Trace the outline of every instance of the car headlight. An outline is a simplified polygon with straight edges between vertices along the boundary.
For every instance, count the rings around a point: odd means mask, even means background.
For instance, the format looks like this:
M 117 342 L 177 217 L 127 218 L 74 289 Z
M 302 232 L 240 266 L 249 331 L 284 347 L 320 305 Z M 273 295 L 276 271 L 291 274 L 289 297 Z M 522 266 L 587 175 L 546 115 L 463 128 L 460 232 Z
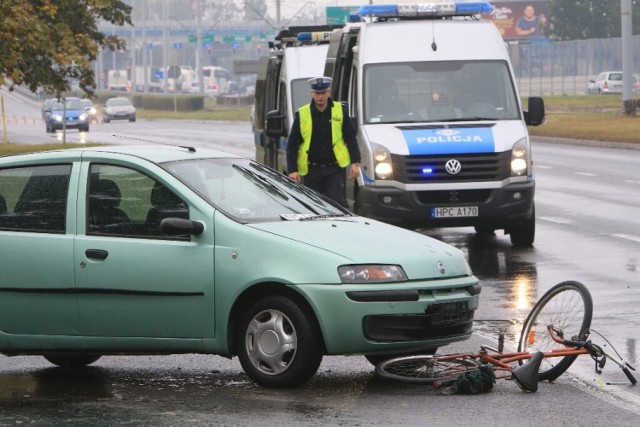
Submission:
M 58 122 L 62 122 L 63 118 L 62 115 L 57 114 L 53 114 L 52 117 L 53 120 Z
M 511 151 L 511 176 L 523 176 L 527 174 L 528 170 L 528 154 L 526 140 L 523 139 L 515 143 Z
M 370 264 L 368 265 L 346 265 L 338 267 L 338 272 L 341 279 L 342 283 L 362 284 L 375 283 L 382 283 L 406 281 L 408 278 L 400 265 L 390 265 Z
M 387 148 L 380 145 L 374 143 L 373 147 L 374 167 L 376 178 L 385 180 L 393 178 L 393 169 L 391 157 L 390 153 Z
M 83 121 L 87 119 L 88 115 L 87 113 L 82 113 L 79 117 L 80 120 Z

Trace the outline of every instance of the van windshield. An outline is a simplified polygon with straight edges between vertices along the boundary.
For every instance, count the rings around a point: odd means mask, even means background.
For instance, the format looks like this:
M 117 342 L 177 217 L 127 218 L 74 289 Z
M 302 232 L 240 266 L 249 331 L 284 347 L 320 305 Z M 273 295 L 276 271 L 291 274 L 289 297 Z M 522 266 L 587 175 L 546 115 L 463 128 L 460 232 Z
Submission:
M 514 87 L 506 61 L 448 61 L 446 62 L 427 62 L 371 64 L 364 67 L 364 112 L 365 123 L 437 122 L 475 120 L 510 120 L 521 119 Z

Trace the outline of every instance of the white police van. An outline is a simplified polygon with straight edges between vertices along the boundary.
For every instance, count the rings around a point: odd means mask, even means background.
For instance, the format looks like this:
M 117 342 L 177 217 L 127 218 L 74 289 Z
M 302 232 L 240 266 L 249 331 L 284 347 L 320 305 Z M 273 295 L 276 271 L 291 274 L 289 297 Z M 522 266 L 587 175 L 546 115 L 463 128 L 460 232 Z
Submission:
M 361 177 L 353 181 L 347 180 L 347 198 L 352 209 L 362 215 L 411 228 L 474 226 L 478 233 L 492 233 L 500 228 L 510 235 L 513 246 L 531 246 L 535 235 L 534 183 L 529 135 L 526 126 L 542 124 L 545 116 L 543 99 L 530 97 L 526 113 L 522 108 L 505 42 L 492 22 L 481 18 L 481 13 L 491 13 L 491 3 L 481 1 L 394 5 L 363 5 L 358 11 L 362 22 L 352 23 L 332 33 L 324 74 L 333 77 L 332 94 L 334 100 L 346 103 L 357 124 L 359 144 L 362 155 Z
M 286 172 L 286 150 L 287 140 L 295 112 L 303 105 L 311 101 L 308 79 L 322 74 L 331 33 L 338 26 L 308 26 L 306 27 L 291 27 L 280 32 L 276 38 L 276 43 L 270 44 L 269 55 L 261 58 L 258 67 L 254 108 L 252 119 L 256 161 L 284 173 Z M 300 41 L 298 34 L 305 34 Z M 271 124 L 267 125 L 267 118 Z

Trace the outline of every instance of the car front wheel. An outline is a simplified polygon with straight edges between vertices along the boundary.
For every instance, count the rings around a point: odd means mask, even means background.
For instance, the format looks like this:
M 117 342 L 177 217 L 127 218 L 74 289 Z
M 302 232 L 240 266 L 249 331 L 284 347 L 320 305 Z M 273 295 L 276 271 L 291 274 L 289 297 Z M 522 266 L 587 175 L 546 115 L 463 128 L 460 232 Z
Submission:
M 293 388 L 307 381 L 316 373 L 323 356 L 323 348 L 320 333 L 313 316 L 303 307 L 288 297 L 277 295 L 261 300 L 251 305 L 242 315 L 236 338 L 236 346 L 240 362 L 244 370 L 251 379 L 260 385 L 271 388 Z

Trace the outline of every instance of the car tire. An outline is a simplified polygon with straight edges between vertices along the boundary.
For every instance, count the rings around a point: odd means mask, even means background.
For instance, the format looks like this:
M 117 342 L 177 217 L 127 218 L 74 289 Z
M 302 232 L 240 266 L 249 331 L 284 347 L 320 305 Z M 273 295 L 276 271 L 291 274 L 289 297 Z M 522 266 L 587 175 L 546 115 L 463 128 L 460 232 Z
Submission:
M 110 121 L 110 120 L 108 116 L 104 116 L 103 119 L 103 123 L 109 123 Z
M 81 130 L 85 132 L 89 132 L 89 126 L 88 124 L 81 129 Z
M 136 117 L 131 117 L 133 118 L 129 118 L 129 122 L 136 122 Z
M 45 123 L 46 131 L 46 133 L 51 133 L 53 132 L 49 123 Z
M 256 383 L 268 388 L 293 388 L 308 381 L 317 371 L 323 358 L 323 345 L 320 331 L 315 318 L 310 311 L 292 299 L 281 295 L 275 295 L 260 300 L 252 304 L 242 313 L 235 339 L 237 354 L 244 371 Z
M 86 366 L 91 364 L 95 362 L 102 357 L 100 355 L 90 355 L 44 355 L 44 358 L 51 363 L 60 367 L 65 368 L 77 368 Z
M 511 242 L 514 247 L 519 248 L 524 248 L 532 246 L 535 238 L 535 207 L 534 207 L 530 218 L 526 220 L 523 224 L 509 229 L 509 233 Z

